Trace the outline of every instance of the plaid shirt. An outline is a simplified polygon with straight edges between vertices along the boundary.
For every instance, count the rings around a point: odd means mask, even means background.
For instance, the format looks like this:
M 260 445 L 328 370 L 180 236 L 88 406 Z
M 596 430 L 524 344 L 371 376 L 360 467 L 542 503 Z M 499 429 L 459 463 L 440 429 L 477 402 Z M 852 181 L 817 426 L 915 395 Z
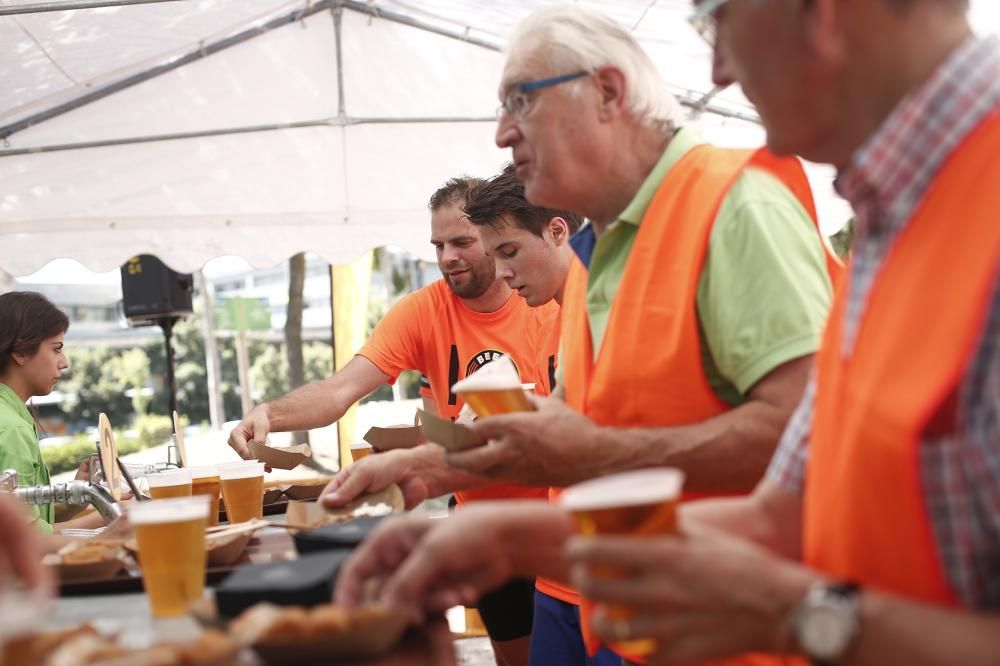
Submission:
M 942 64 L 925 83 L 901 101 L 879 129 L 853 157 L 851 165 L 838 176 L 835 187 L 853 204 L 858 226 L 843 324 L 843 355 L 850 355 L 871 285 L 897 234 L 907 225 L 943 162 L 990 113 L 1000 107 L 1000 39 L 971 37 Z M 925 433 L 921 442 L 921 478 L 939 554 L 955 593 L 971 608 L 1000 610 L 1000 283 L 997 279 L 982 337 L 958 389 L 956 431 L 945 435 Z M 802 494 L 816 389 L 814 380 L 808 383 L 802 402 L 790 420 L 766 476 L 786 490 Z M 996 188 L 1000 182 L 983 185 Z

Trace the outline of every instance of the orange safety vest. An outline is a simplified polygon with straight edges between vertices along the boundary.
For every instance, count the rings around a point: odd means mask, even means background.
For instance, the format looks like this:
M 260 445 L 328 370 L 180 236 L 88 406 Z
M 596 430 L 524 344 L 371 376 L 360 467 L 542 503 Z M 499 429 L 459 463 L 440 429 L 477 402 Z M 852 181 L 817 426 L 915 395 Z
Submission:
M 872 285 L 853 350 L 846 358 L 842 352 L 842 327 L 847 289 L 838 293 L 818 361 L 818 383 L 804 499 L 804 561 L 836 579 L 852 581 L 921 602 L 950 606 L 959 605 L 939 559 L 921 478 L 921 439 L 928 426 L 954 409 L 952 401 L 980 338 L 1000 269 L 1000 226 L 996 219 L 999 196 L 989 185 L 1000 181 L 1000 111 L 974 130 L 945 163 L 912 219 L 898 235 Z
M 562 332 L 564 383 L 567 403 L 600 425 L 668 427 L 701 422 L 731 409 L 711 389 L 703 367 L 696 309 L 697 289 L 706 256 L 713 223 L 727 192 L 746 167 L 764 168 L 782 181 L 803 205 L 816 225 L 815 208 L 806 176 L 798 159 L 779 159 L 765 150 L 729 150 L 701 144 L 684 155 L 659 187 L 642 221 L 612 306 L 604 339 L 595 362 L 586 308 L 587 272 L 581 264 L 572 266 L 564 292 Z M 581 603 L 578 594 L 571 588 L 551 580 L 538 579 L 539 591 L 569 603 Z M 782 658 L 749 656 L 724 662 L 728 664 L 781 664 Z M 589 650 L 598 647 L 590 632 L 588 607 L 582 606 L 581 626 Z M 842 266 L 825 243 L 829 273 L 835 278 Z M 550 489 L 550 500 L 558 496 L 559 489 Z

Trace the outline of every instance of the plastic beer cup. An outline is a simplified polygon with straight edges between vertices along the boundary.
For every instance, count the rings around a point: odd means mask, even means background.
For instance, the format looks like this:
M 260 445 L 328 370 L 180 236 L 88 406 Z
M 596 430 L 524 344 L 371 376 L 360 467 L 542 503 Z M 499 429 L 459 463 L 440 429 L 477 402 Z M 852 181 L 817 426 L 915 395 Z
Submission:
M 128 504 L 128 519 L 135 531 L 144 586 L 154 618 L 184 615 L 189 605 L 201 599 L 204 591 L 206 560 L 205 531 L 209 512 L 209 499 L 204 496 L 161 499 Z
M 672 468 L 651 468 L 601 477 L 571 486 L 561 494 L 559 504 L 573 514 L 579 533 L 589 536 L 614 534 L 640 538 L 676 534 L 677 530 L 676 513 L 684 478 L 682 471 Z M 638 655 L 648 655 L 655 651 L 656 645 L 652 639 L 638 639 L 615 644 L 623 653 Z M 609 565 L 591 569 L 592 576 L 612 579 L 624 579 L 628 575 L 623 571 Z M 628 607 L 608 604 L 605 608 L 608 618 L 626 620 L 632 618 L 632 611 Z
M 185 468 L 167 470 L 146 476 L 151 499 L 162 499 L 192 496 L 192 478 L 190 470 Z
M 222 494 L 229 522 L 236 523 L 263 518 L 263 489 L 264 463 L 255 461 L 220 466 L 219 473 Z

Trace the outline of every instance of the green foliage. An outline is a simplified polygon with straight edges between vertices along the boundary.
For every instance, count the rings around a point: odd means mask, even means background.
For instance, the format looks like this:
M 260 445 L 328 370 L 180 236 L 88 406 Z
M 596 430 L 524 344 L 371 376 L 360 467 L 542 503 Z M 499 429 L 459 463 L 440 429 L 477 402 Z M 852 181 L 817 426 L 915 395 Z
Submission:
M 44 461 L 53 475 L 77 469 L 83 459 L 95 453 L 97 449 L 94 435 L 80 434 L 74 437 L 72 441 L 63 444 L 45 447 L 40 450 Z M 146 448 L 138 438 L 127 436 L 119 431 L 115 431 L 115 439 L 120 456 L 130 454 Z
M 177 389 L 178 411 L 195 423 L 207 422 L 210 418 L 204 338 L 202 332 L 202 314 L 197 305 L 195 315 L 175 325 L 172 334 L 175 359 L 175 378 Z M 224 420 L 242 416 L 235 345 L 231 338 L 219 337 L 217 341 L 221 367 L 220 390 L 223 396 Z M 169 409 L 169 396 L 165 384 L 166 363 L 164 342 L 160 341 L 147 346 L 145 350 L 150 360 L 150 372 L 160 383 L 149 409 L 150 413 L 167 414 Z M 248 340 L 248 354 L 252 360 L 266 348 L 267 342 Z
M 288 365 L 284 345 L 271 344 L 266 346 L 254 356 L 250 372 L 255 399 L 266 401 L 279 397 L 288 391 L 287 372 Z M 329 343 L 322 341 L 313 341 L 303 344 L 303 352 L 306 383 L 331 376 L 333 367 L 332 352 Z
M 850 255 L 854 240 L 856 227 L 855 218 L 851 218 L 838 232 L 830 237 L 831 244 L 834 250 L 841 259 L 847 259 Z
M 164 415 L 149 414 L 140 416 L 134 423 L 135 437 L 141 448 L 157 446 L 170 442 L 170 437 L 173 432 L 172 418 Z M 188 417 L 181 417 L 182 427 Z
M 71 368 L 69 374 L 61 383 L 61 391 L 76 397 L 62 406 L 68 420 L 96 425 L 99 413 L 103 411 L 107 414 L 112 423 L 129 423 L 135 413 L 143 414 L 149 405 L 149 397 L 140 395 L 149 378 L 149 360 L 143 349 L 132 349 L 124 352 L 101 347 L 92 349 L 69 350 Z M 134 392 L 133 398 L 126 397 L 126 392 Z

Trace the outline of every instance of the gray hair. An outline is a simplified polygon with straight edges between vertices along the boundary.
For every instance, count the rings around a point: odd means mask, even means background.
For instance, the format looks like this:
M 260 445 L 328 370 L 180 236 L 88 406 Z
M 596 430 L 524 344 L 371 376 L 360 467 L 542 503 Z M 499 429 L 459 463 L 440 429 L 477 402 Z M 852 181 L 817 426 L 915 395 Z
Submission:
M 602 13 L 573 4 L 563 4 L 543 7 L 533 12 L 519 23 L 508 38 L 506 52 L 523 54 L 533 51 L 557 74 L 581 70 L 593 71 L 604 66 L 614 66 L 622 71 L 627 82 L 626 107 L 645 125 L 661 127 L 670 131 L 682 125 L 684 116 L 678 103 L 670 92 L 651 59 L 627 30 Z M 575 81 L 569 89 L 573 94 L 580 90 Z

